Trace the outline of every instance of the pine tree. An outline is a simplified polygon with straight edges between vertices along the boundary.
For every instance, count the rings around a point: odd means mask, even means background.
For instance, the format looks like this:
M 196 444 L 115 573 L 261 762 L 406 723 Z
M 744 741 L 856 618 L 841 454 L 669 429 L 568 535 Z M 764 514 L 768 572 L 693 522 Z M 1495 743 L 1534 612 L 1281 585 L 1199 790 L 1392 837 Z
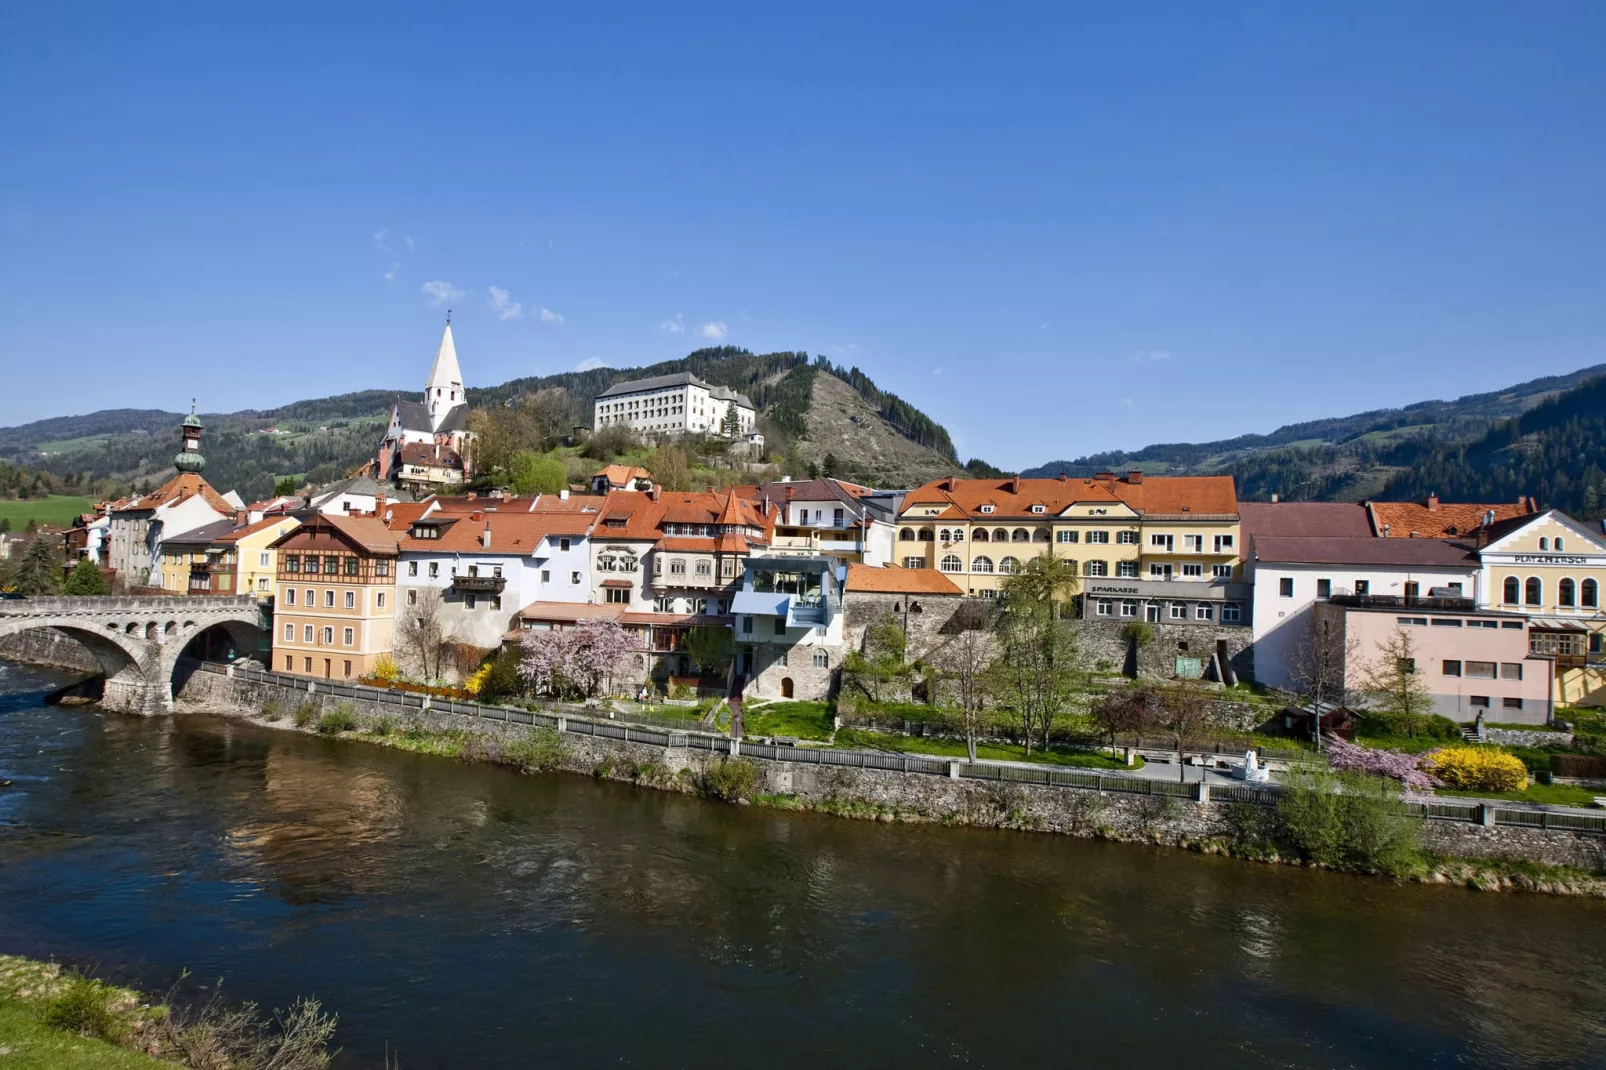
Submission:
M 90 558 L 85 557 L 80 559 L 63 586 L 62 594 L 74 596 L 97 596 L 107 594 L 107 589 L 104 575 Z
M 60 592 L 62 579 L 62 566 L 59 544 L 55 536 L 37 536 L 30 540 L 7 577 L 11 586 L 23 595 L 52 595 Z

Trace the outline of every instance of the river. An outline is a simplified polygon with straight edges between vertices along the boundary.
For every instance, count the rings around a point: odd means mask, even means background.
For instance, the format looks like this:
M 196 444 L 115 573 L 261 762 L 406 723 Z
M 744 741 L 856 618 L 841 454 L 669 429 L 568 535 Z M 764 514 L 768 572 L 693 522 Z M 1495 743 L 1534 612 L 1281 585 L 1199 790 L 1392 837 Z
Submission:
M 531 776 L 198 717 L 145 720 L 41 704 L 59 675 L 0 662 L 0 806 L 0 950 L 63 959 L 162 990 L 184 969 L 270 1007 L 313 993 L 340 1014 L 341 1067 L 380 1067 L 388 1047 L 405 1067 L 865 1065 L 1297 1067 L 1606 1066 L 1606 902 L 1413 886 L 1047 835 L 868 823 L 726 805 L 565 775 Z

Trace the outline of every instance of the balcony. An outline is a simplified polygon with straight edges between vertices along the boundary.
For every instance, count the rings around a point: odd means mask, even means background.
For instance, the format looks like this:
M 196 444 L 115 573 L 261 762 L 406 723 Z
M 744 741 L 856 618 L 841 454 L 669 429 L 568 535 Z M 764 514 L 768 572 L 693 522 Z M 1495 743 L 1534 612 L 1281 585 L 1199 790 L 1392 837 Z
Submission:
M 1411 609 L 1467 612 L 1477 610 L 1475 599 L 1460 597 L 1428 596 L 1403 596 L 1335 594 L 1326 600 L 1337 606 L 1364 609 Z
M 500 594 L 506 587 L 506 577 L 497 576 L 457 575 L 452 578 L 452 588 L 458 592 L 481 594 Z

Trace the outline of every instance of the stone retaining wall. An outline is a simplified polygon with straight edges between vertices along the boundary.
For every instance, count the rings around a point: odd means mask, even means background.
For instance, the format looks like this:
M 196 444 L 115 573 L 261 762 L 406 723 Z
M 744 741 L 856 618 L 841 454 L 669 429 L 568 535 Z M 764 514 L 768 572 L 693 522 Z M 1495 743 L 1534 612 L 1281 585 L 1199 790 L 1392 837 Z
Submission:
M 1488 743 L 1511 746 L 1570 746 L 1573 741 L 1573 733 L 1548 730 L 1524 730 L 1493 728 L 1486 726 L 1483 730 L 1483 738 Z
M 756 760 L 757 791 L 791 797 L 816 808 L 853 815 L 1032 830 L 1173 846 L 1193 846 L 1235 838 L 1234 807 L 1161 796 L 1144 796 L 805 763 Z M 1428 821 L 1424 826 L 1423 845 L 1443 854 L 1466 858 L 1508 858 L 1606 871 L 1606 837 L 1559 831 L 1509 827 L 1489 828 L 1460 822 Z M 690 789 L 688 781 L 663 776 L 687 770 L 694 777 L 725 756 L 698 749 L 666 747 L 564 732 L 560 770 L 630 780 L 649 786 Z M 284 718 L 269 727 L 294 730 L 289 716 L 309 696 L 290 687 L 201 672 L 193 675 L 179 696 L 186 707 L 234 715 L 253 715 L 271 700 L 281 707 Z M 313 695 L 324 711 L 346 703 L 364 720 L 385 716 L 401 727 L 467 730 L 491 743 L 539 731 L 525 726 L 417 709 L 400 710 L 393 704 Z

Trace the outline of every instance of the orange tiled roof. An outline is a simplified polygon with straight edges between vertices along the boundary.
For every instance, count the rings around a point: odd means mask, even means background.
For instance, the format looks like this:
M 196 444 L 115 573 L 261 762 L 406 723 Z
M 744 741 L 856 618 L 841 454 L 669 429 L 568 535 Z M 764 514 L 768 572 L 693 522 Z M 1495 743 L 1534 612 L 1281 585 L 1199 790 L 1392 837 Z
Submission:
M 764 516 L 756 507 L 730 492 L 723 496 L 710 492 L 660 492 L 656 501 L 649 492 L 617 491 L 610 492 L 597 518 L 593 531 L 594 537 L 623 540 L 659 541 L 665 524 L 717 525 L 737 525 L 757 528 L 767 533 L 773 528 L 773 518 Z M 730 547 L 734 552 L 746 552 L 746 540 L 733 532 L 726 535 L 741 540 L 741 550 Z M 727 546 L 715 546 L 723 551 Z
M 1373 534 L 1382 537 L 1387 526 L 1390 537 L 1449 538 L 1466 535 L 1483 525 L 1488 513 L 1492 512 L 1495 523 L 1538 513 L 1537 502 L 1531 497 L 1525 496 L 1515 503 L 1499 504 L 1445 503 L 1432 496 L 1424 502 L 1367 502 L 1366 506 L 1371 518 Z
M 960 515 L 944 512 L 943 517 L 1030 519 L 1057 515 L 1077 503 L 1122 502 L 1143 515 L 1237 516 L 1237 502 L 1234 482 L 1231 476 L 1146 477 L 1138 472 L 1124 477 L 983 480 L 949 478 L 931 482 L 908 493 L 902 507 L 947 503 Z M 1043 505 L 1043 514 L 1030 511 L 1033 504 Z M 992 513 L 981 513 L 983 504 L 992 504 Z
M 131 509 L 155 509 L 165 505 L 176 504 L 196 495 L 201 496 L 214 510 L 232 515 L 235 509 L 197 473 L 180 473 L 170 479 L 155 491 L 143 497 L 116 503 L 116 507 Z
M 638 466 L 628 466 L 617 464 L 609 464 L 594 474 L 594 477 L 606 477 L 610 486 L 625 488 L 631 487 L 635 480 L 642 479 L 651 482 L 652 477 L 650 472 Z
M 219 537 L 216 541 L 223 543 L 236 542 L 241 538 L 284 523 L 288 520 L 295 519 L 282 515 L 268 516 L 255 523 L 239 527 Z
M 419 539 L 406 534 L 400 534 L 401 549 L 408 551 L 513 554 L 527 555 L 534 552 L 547 534 L 585 536 L 592 522 L 590 517 L 571 514 L 543 514 L 486 512 L 442 518 L 450 521 L 438 539 Z M 491 534 L 489 546 L 483 540 L 487 528 Z
M 850 562 L 845 587 L 846 592 L 942 595 L 962 595 L 963 591 L 943 573 L 928 569 L 906 569 L 893 565 L 878 567 Z

